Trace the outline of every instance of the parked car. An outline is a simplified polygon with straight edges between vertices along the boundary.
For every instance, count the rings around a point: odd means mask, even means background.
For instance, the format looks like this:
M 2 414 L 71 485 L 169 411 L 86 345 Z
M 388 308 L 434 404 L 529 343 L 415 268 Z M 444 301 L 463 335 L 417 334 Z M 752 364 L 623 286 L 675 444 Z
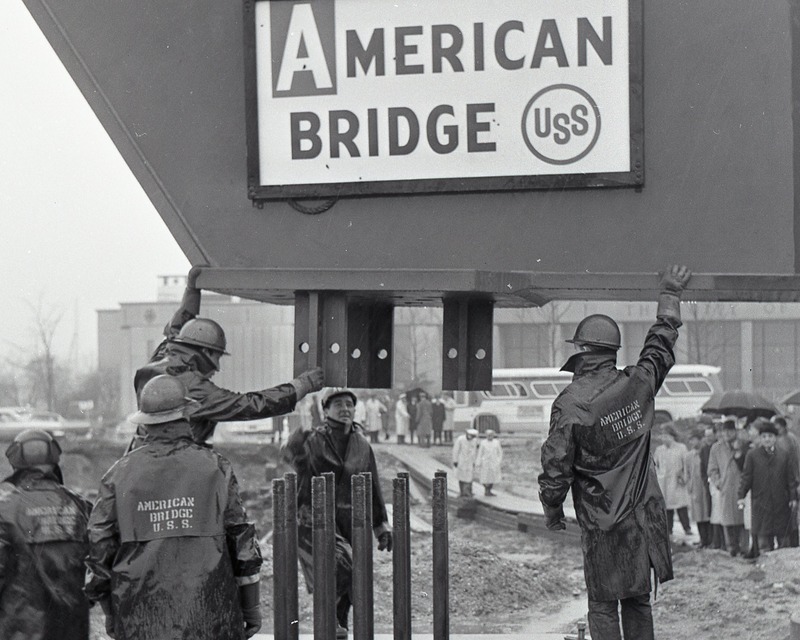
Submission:
M 87 420 L 67 420 L 58 413 L 46 411 L 40 411 L 19 407 L 0 408 L 0 439 L 10 440 L 23 431 L 30 429 L 39 429 L 47 431 L 57 437 L 84 438 L 91 437 L 91 423 Z

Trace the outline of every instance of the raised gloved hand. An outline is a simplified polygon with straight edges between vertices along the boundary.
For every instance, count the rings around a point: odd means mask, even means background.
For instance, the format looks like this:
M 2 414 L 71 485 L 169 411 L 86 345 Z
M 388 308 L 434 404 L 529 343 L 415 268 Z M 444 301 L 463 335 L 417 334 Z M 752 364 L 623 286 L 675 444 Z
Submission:
M 247 638 L 251 638 L 260 630 L 262 622 L 260 613 L 259 592 L 259 582 L 254 583 L 241 586 L 239 590 L 242 615 L 245 627 L 245 634 Z
M 393 538 L 392 533 L 388 531 L 383 531 L 378 537 L 378 550 L 382 551 L 384 550 L 388 552 L 392 551 L 393 542 Z
M 301 374 L 290 382 L 295 388 L 298 401 L 310 392 L 317 391 L 323 387 L 324 383 L 324 372 L 319 366 Z
M 547 529 L 553 531 L 560 531 L 566 529 L 566 521 L 562 506 L 555 508 L 550 507 L 542 503 L 543 506 Z
M 659 289 L 663 292 L 679 295 L 684 291 L 691 277 L 691 272 L 686 266 L 680 265 L 670 265 L 662 275 L 659 284 Z
M 686 266 L 670 265 L 662 275 L 659 284 L 660 292 L 658 302 L 657 317 L 670 317 L 677 320 L 680 324 L 680 301 L 681 295 L 689 281 L 691 277 L 691 272 Z
M 115 633 L 114 616 L 110 598 L 105 598 L 105 599 L 98 601 L 105 616 L 105 632 L 112 639 L 116 637 Z
M 196 281 L 203 269 L 203 266 L 199 265 L 195 265 L 189 270 L 187 278 L 187 288 L 196 288 Z

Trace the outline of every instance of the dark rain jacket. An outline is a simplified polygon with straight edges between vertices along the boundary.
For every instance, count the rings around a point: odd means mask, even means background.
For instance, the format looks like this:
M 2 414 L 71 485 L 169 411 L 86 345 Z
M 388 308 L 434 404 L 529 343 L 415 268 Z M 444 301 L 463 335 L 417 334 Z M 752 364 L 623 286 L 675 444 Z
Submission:
M 244 636 L 238 586 L 258 582 L 261 560 L 254 524 L 248 522 L 231 464 L 216 453 L 193 442 L 187 421 L 180 420 L 151 428 L 143 444 L 118 460 L 102 478 L 99 497 L 89 520 L 90 547 L 86 591 L 92 602 L 111 598 L 117 640 L 147 640 L 181 638 L 196 640 L 241 640 Z
M 792 514 L 789 502 L 797 499 L 797 470 L 790 454 L 780 447 L 775 447 L 771 453 L 763 447 L 759 446 L 749 450 L 746 455 L 738 492 L 739 499 L 743 499 L 751 491 L 752 503 L 752 535 L 774 536 L 783 537 L 788 536 L 792 528 L 791 518 Z
M 351 477 L 364 472 L 372 473 L 372 516 L 373 532 L 376 537 L 388 530 L 388 518 L 384 499 L 382 495 L 374 453 L 360 425 L 354 424 L 348 440 L 344 457 L 338 453 L 331 426 L 327 423 L 307 431 L 297 430 L 289 437 L 284 452 L 284 458 L 293 468 L 297 474 L 298 531 L 299 557 L 309 589 L 313 589 L 312 557 L 311 478 L 332 471 L 335 476 L 335 484 L 337 551 L 337 594 L 341 595 L 349 589 L 351 562 L 352 524 Z
M 637 364 L 618 371 L 615 352 L 578 353 L 563 368 L 574 373 L 574 380 L 553 403 L 549 435 L 542 448 L 542 472 L 539 477 L 540 497 L 546 510 L 560 510 L 570 488 L 581 533 L 585 575 L 589 599 L 599 601 L 618 600 L 644 594 L 651 590 L 650 569 L 654 568 L 658 581 L 669 581 L 673 575 L 664 499 L 660 490 L 651 456 L 651 431 L 654 415 L 654 398 L 674 362 L 673 348 L 678 336 L 679 319 L 661 315 L 649 331 Z
M 17 472 L 0 485 L 0 637 L 4 640 L 89 640 L 89 602 L 83 592 L 85 570 L 84 559 L 88 550 L 87 525 L 91 504 L 80 496 L 64 487 L 54 474 L 35 469 L 25 469 Z
M 217 422 L 261 419 L 286 414 L 294 410 L 297 398 L 294 385 L 284 384 L 263 390 L 239 393 L 216 386 L 206 375 L 201 374 L 199 364 L 203 356 L 191 346 L 171 342 L 179 333 L 184 324 L 195 317 L 199 311 L 199 292 L 188 290 L 183 302 L 164 330 L 165 340 L 157 347 L 148 364 L 137 371 L 134 378 L 134 386 L 138 397 L 145 384 L 156 375 L 168 374 L 179 378 L 187 388 L 188 396 L 197 402 L 187 412 L 195 441 L 201 443 L 209 439 L 213 434 Z

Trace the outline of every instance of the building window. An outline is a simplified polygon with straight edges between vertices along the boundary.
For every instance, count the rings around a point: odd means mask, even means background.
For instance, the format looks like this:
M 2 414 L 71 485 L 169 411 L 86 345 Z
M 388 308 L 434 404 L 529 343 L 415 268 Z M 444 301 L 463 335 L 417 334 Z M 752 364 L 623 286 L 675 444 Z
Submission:
M 781 394 L 791 391 L 798 387 L 798 356 L 800 352 L 800 334 L 797 321 L 754 321 L 753 326 L 753 384 L 755 389 Z

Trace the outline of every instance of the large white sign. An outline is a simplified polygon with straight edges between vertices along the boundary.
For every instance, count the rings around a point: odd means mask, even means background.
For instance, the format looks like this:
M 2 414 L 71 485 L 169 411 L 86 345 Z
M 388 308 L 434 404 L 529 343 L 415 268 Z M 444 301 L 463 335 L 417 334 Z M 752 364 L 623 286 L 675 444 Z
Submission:
M 371 186 L 398 182 L 391 191 L 457 190 L 460 186 L 504 188 L 557 185 L 552 176 L 604 176 L 641 175 L 641 165 L 632 166 L 631 68 L 629 0 L 314 0 L 262 0 L 255 3 L 255 70 L 257 104 L 258 188 L 305 185 L 340 186 L 339 193 L 369 193 Z M 515 179 L 550 176 L 549 184 Z M 415 188 L 412 181 L 425 181 L 431 188 Z M 605 184 L 597 179 L 590 186 Z

